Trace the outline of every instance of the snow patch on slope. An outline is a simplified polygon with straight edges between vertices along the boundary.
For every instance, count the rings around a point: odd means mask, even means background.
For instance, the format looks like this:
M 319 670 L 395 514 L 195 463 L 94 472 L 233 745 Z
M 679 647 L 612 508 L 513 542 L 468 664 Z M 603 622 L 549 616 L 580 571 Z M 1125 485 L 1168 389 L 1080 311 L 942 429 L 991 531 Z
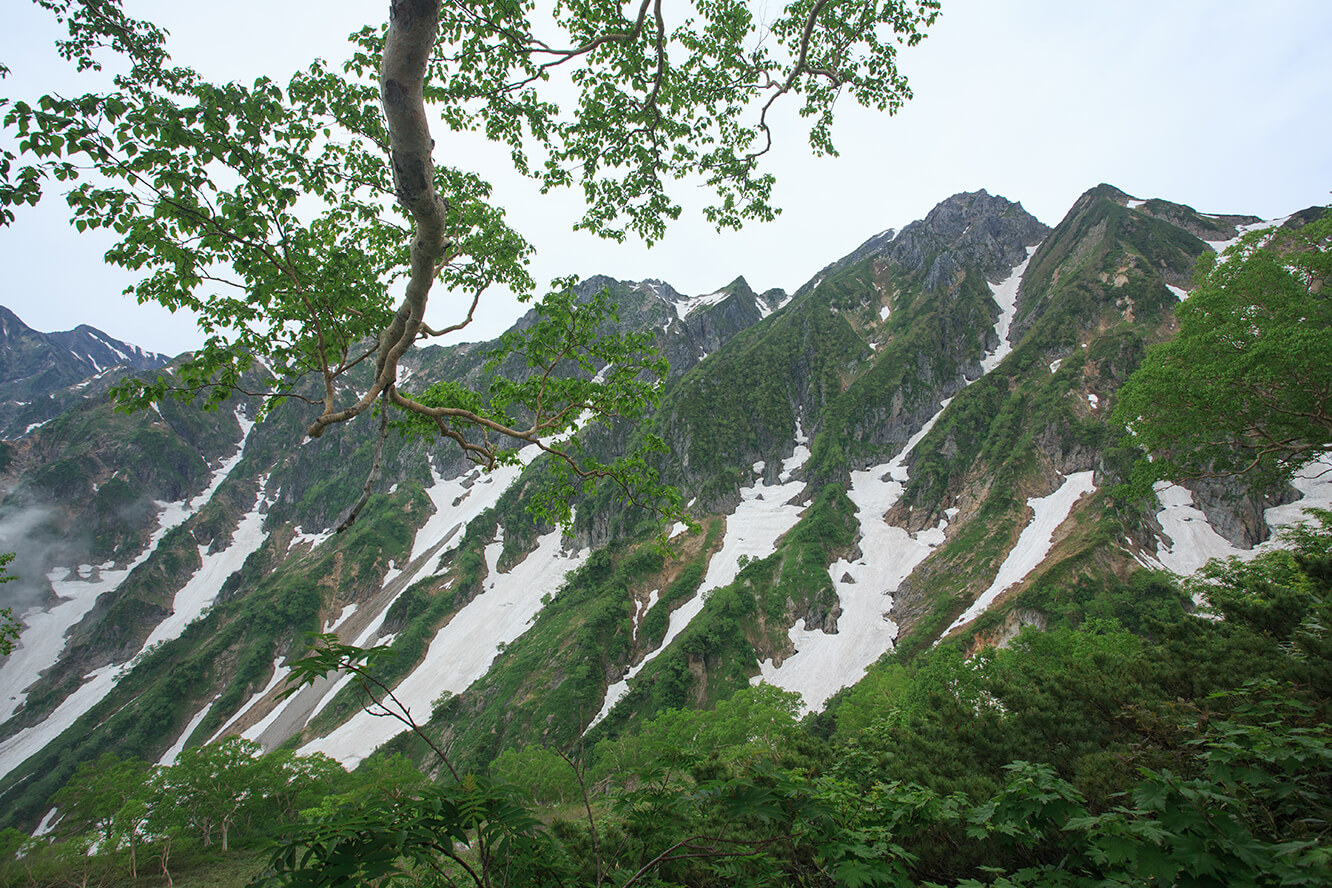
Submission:
M 1235 244 L 1241 239 L 1243 235 L 1252 231 L 1258 231 L 1282 226 L 1290 219 L 1290 215 L 1276 219 L 1261 221 L 1260 222 L 1237 226 L 1235 238 L 1223 240 L 1205 241 L 1218 254 L 1223 253 L 1226 249 Z
M 209 742 L 216 741 L 225 735 L 235 725 L 252 710 L 259 701 L 276 687 L 278 683 L 284 679 L 289 669 L 280 666 L 280 657 L 273 661 L 273 673 L 264 688 L 254 696 L 234 714 L 209 738 Z
M 1027 250 L 1027 258 L 1013 268 L 1009 276 L 998 284 L 990 284 L 993 296 L 1000 309 L 1000 314 L 995 325 L 995 330 L 999 343 L 996 351 L 983 358 L 981 364 L 984 373 L 990 373 L 1012 350 L 1012 345 L 1009 341 L 1009 332 L 1016 313 L 1018 292 L 1024 275 L 1037 246 L 1029 246 Z
M 518 452 L 519 465 L 500 467 L 487 474 L 478 469 L 462 476 L 446 480 L 431 464 L 429 468 L 434 483 L 425 492 L 436 510 L 416 534 L 411 552 L 402 564 L 394 566 L 385 574 L 381 589 L 387 592 L 390 585 L 396 585 L 398 593 L 377 600 L 379 609 L 351 643 L 357 647 L 390 644 L 392 637 L 379 637 L 379 631 L 389 610 L 402 592 L 437 569 L 438 559 L 461 541 L 465 527 L 480 513 L 493 506 L 526 465 L 540 453 L 539 447 L 529 446 Z M 255 727 L 246 731 L 244 736 L 269 744 L 274 738 L 260 738 L 263 733 L 278 724 L 282 728 L 274 733 L 281 738 L 313 720 L 355 676 L 342 674 L 331 681 L 321 681 L 276 703 Z M 337 631 L 359 611 L 355 603 L 346 607 L 328 631 Z M 317 538 L 306 536 L 317 544 L 330 536 L 331 531 Z M 264 697 L 263 692 L 253 698 L 249 705 L 254 705 Z
M 758 484 L 741 490 L 741 502 L 726 521 L 726 530 L 721 549 L 712 557 L 697 594 L 671 612 L 666 632 L 660 645 L 629 670 L 623 679 L 609 687 L 600 710 L 588 725 L 588 730 L 602 720 L 628 691 L 630 681 L 671 643 L 702 610 L 711 592 L 732 583 L 740 571 L 740 558 L 763 558 L 773 553 L 779 538 L 796 524 L 804 507 L 788 502 L 801 492 L 804 483 L 792 480 L 793 474 L 808 460 L 810 453 L 808 436 L 801 430 L 797 432 L 793 455 L 783 461 L 777 485 Z
M 489 574 L 482 592 L 454 616 L 435 636 L 421 664 L 395 688 L 394 693 L 419 723 L 428 719 L 433 703 L 443 692 L 461 693 L 486 673 L 499 649 L 522 635 L 542 606 L 542 597 L 557 591 L 567 572 L 578 567 L 587 558 L 588 550 L 572 553 L 562 550 L 560 530 L 541 537 L 535 550 L 507 573 L 499 573 L 495 562 L 503 545 L 497 542 L 486 547 L 485 554 Z M 406 728 L 397 719 L 375 716 L 361 711 L 328 735 L 304 745 L 302 754 L 323 751 L 351 769 L 374 750 Z
M 717 304 L 729 297 L 730 293 L 724 290 L 692 297 L 672 303 L 678 319 L 685 320 L 691 314 L 699 309 Z
M 7 720 L 27 697 L 23 690 L 37 680 L 41 672 L 55 664 L 65 644 L 65 633 L 80 621 L 92 607 L 99 595 L 116 587 L 151 551 L 151 545 L 128 569 L 116 571 L 107 569 L 110 565 L 102 565 L 98 581 L 91 581 L 92 565 L 83 565 L 72 572 L 75 578 L 55 579 L 66 571 L 53 571 L 48 577 L 60 602 L 49 610 L 35 608 L 20 615 L 24 627 L 17 648 L 0 663 L 0 721 Z
M 1000 568 L 992 583 L 961 616 L 948 627 L 949 631 L 964 625 L 983 613 L 997 597 L 1009 588 L 1019 582 L 1044 561 L 1051 548 L 1055 531 L 1069 516 L 1076 503 L 1084 496 L 1095 490 L 1092 470 L 1068 475 L 1061 486 L 1047 497 L 1028 498 L 1027 502 L 1035 513 Z
M 23 619 L 29 628 L 20 636 L 20 645 L 0 667 L 0 708 L 9 718 L 25 696 L 20 690 L 34 683 L 41 671 L 55 664 L 64 646 L 65 633 L 89 611 L 99 595 L 115 588 L 151 555 L 165 535 L 195 513 L 212 495 L 240 461 L 250 432 L 255 424 L 237 411 L 236 417 L 242 431 L 242 438 L 235 454 L 220 464 L 204 492 L 189 500 L 161 505 L 159 525 L 142 553 L 124 571 L 102 570 L 100 582 L 85 584 L 81 580 L 51 581 L 56 594 L 63 598 L 69 593 L 69 603 L 58 605 L 50 611 L 25 614 Z M 0 776 L 4 776 L 71 726 L 113 688 L 126 663 L 107 665 L 84 676 L 84 683 L 39 724 L 22 730 L 0 743 Z M 173 635 L 160 635 L 155 629 L 136 656 L 141 655 L 153 643 L 175 637 L 183 627 L 183 622 Z M 32 652 L 23 656 L 25 648 Z
M 1160 482 L 1154 487 L 1162 507 L 1156 516 L 1165 537 L 1159 541 L 1154 564 L 1181 575 L 1192 574 L 1213 558 L 1237 558 L 1249 560 L 1264 552 L 1282 546 L 1277 534 L 1252 549 L 1239 549 L 1210 527 L 1203 512 L 1194 505 L 1192 493 L 1181 486 Z M 1305 510 L 1311 508 L 1332 509 L 1332 455 L 1325 455 L 1322 459 L 1303 467 L 1291 482 L 1303 496 L 1294 502 L 1265 510 L 1264 519 L 1274 531 L 1296 524 L 1306 519 Z
M 255 505 L 238 523 L 229 546 L 220 552 L 208 553 L 207 546 L 199 545 L 201 566 L 185 585 L 175 594 L 172 613 L 154 628 L 144 645 L 145 650 L 155 644 L 178 637 L 187 625 L 195 620 L 212 604 L 226 579 L 242 567 L 246 559 L 260 548 L 265 538 L 261 508 L 264 502 L 264 480 L 261 479 Z
M 457 533 L 456 540 L 461 540 L 460 532 L 479 514 L 496 503 L 501 495 L 517 478 L 523 469 L 540 451 L 533 445 L 519 452 L 519 465 L 500 467 L 485 475 L 478 469 L 464 476 L 446 480 L 431 467 L 431 473 L 434 484 L 426 492 L 436 511 L 416 534 L 409 561 L 414 561 L 450 533 Z
M 356 647 L 370 647 L 384 642 L 378 636 L 388 612 L 387 606 L 380 612 L 352 643 Z M 350 673 L 342 673 L 337 679 L 320 698 L 306 718 L 306 723 L 310 722 L 320 713 L 355 676 Z M 296 699 L 296 694 L 287 699 L 293 703 Z
M 175 742 L 163 755 L 158 761 L 157 765 L 172 766 L 184 748 L 188 739 L 209 712 L 217 698 L 215 697 L 197 712 L 183 730 Z
M 867 667 L 893 646 L 898 626 L 887 617 L 901 583 L 944 539 L 945 520 L 935 528 L 914 535 L 883 520 L 884 515 L 901 497 L 907 477 L 906 461 L 920 441 L 928 434 L 950 401 L 944 401 L 937 412 L 908 442 L 893 461 L 864 471 L 852 472 L 848 496 L 857 507 L 861 530 L 861 557 L 856 563 L 839 560 L 828 567 L 842 608 L 836 635 L 807 627 L 803 620 L 787 632 L 796 652 L 777 667 L 770 659 L 760 663 L 760 673 L 751 683 L 765 682 L 802 695 L 804 706 L 818 711 L 835 692 L 861 679 Z

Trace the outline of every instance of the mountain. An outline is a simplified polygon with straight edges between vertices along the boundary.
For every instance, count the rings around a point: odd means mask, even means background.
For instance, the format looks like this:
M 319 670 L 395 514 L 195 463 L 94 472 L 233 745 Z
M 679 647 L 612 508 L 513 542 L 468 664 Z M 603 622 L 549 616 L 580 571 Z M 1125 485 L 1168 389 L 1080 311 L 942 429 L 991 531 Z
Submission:
M 168 356 L 148 352 L 111 337 L 93 327 L 81 325 L 70 331 L 45 334 L 32 330 L 7 308 L 0 306 L 0 437 L 7 439 L 24 434 L 68 408 L 71 389 L 85 387 L 118 371 L 152 371 L 168 363 Z
M 657 468 L 682 492 L 700 531 L 676 526 L 670 552 L 655 546 L 652 522 L 603 488 L 579 500 L 569 532 L 543 525 L 524 508 L 548 469 L 532 447 L 514 465 L 482 474 L 450 444 L 393 434 L 385 444 L 383 476 L 356 524 L 340 535 L 331 531 L 358 496 L 373 460 L 373 431 L 351 425 L 305 440 L 312 407 L 291 400 L 261 419 L 239 400 L 208 414 L 175 402 L 135 416 L 114 413 L 105 399 L 104 360 L 61 388 L 60 409 L 39 426 L 11 424 L 0 488 L 0 550 L 19 550 L 22 590 L 1 587 L 27 624 L 18 650 L 0 666 L 0 823 L 34 825 L 77 764 L 105 752 L 166 763 L 187 746 L 237 732 L 271 749 L 287 744 L 356 764 L 380 748 L 429 761 L 422 740 L 361 711 L 365 692 L 338 674 L 278 699 L 310 631 L 334 632 L 347 643 L 387 647 L 373 670 L 462 767 L 483 768 L 505 749 L 538 741 L 567 751 L 626 733 L 667 707 L 710 706 L 759 679 L 800 693 L 810 711 L 827 711 L 883 656 L 907 659 L 945 638 L 970 649 L 995 643 L 1143 570 L 1194 571 L 1209 555 L 1253 554 L 1305 505 L 1328 505 L 1332 483 L 1303 476 L 1292 489 L 1250 490 L 1231 483 L 1162 488 L 1154 506 L 1114 498 L 1133 453 L 1125 432 L 1106 423 L 1117 391 L 1150 344 L 1166 338 L 1198 257 L 1263 222 L 1252 216 L 1214 216 L 1102 185 L 1087 191 L 1052 229 L 1009 200 L 983 192 L 951 196 L 918 222 L 874 236 L 793 292 L 755 293 L 743 277 L 706 295 L 686 296 L 662 281 L 584 280 L 578 295 L 612 294 L 623 330 L 652 330 L 672 369 L 660 405 L 646 426 L 669 445 Z M 480 377 L 492 344 L 473 343 L 412 353 L 401 384 Z M 637 432 L 617 427 L 592 443 L 613 451 Z M 28 330 L 22 343 L 57 342 Z

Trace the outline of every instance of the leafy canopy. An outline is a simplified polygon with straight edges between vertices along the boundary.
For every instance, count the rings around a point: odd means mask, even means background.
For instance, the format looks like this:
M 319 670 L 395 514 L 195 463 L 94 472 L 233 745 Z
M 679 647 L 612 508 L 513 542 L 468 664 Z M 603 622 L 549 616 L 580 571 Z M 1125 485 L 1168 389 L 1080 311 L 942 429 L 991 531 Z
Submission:
M 489 289 L 504 286 L 529 299 L 537 288 L 526 267 L 533 249 L 491 199 L 491 185 L 450 154 L 448 134 L 478 132 L 544 190 L 579 187 L 587 208 L 577 227 L 617 241 L 633 234 L 654 242 L 680 213 L 679 188 L 703 184 L 714 198 L 704 213 L 719 229 L 773 217 L 772 176 L 761 164 L 772 143 L 771 116 L 781 99 L 799 97 L 814 151 L 831 154 L 834 103 L 841 95 L 891 113 L 911 95 L 895 64 L 898 47 L 917 43 L 938 14 L 938 0 L 795 0 L 772 10 L 735 0 L 617 2 L 560 0 L 551 8 L 525 0 L 392 0 L 388 23 L 352 35 L 352 57 L 339 67 L 318 60 L 286 82 L 214 83 L 169 59 L 162 28 L 128 17 L 117 0 L 35 0 L 68 26 L 59 52 L 104 87 L 101 59 L 116 59 L 110 88 L 77 96 L 0 101 L 19 153 L 0 153 L 0 224 L 57 186 L 78 229 L 111 229 L 119 238 L 106 260 L 143 274 L 129 290 L 137 299 L 195 312 L 208 341 L 171 375 L 119 387 L 122 404 L 141 407 L 173 394 L 203 395 L 215 406 L 238 389 L 265 402 L 298 397 L 319 407 L 310 436 L 383 405 L 416 415 L 487 466 L 515 447 L 533 443 L 559 454 L 581 480 L 609 475 L 627 489 L 642 478 L 547 442 L 565 437 L 581 423 L 637 414 L 656 397 L 655 385 L 643 386 L 640 342 L 598 343 L 610 314 L 577 326 L 573 350 L 619 372 L 598 376 L 559 362 L 570 354 L 546 345 L 567 331 L 568 305 L 537 312 L 553 332 L 506 344 L 528 359 L 494 404 L 468 390 L 401 386 L 400 362 L 413 347 L 459 332 Z M 442 289 L 457 301 L 458 322 L 436 329 L 424 320 L 433 291 Z M 533 375 L 542 381 L 537 398 L 524 390 Z
M 1121 391 L 1115 418 L 1127 425 L 1154 460 L 1139 467 L 1139 481 L 1255 472 L 1270 479 L 1285 478 L 1332 449 L 1332 297 L 1326 287 L 1332 268 L 1332 214 L 1301 228 L 1249 232 L 1219 257 L 1207 254 L 1199 262 L 1196 287 L 1176 311 L 1179 328 L 1176 338 L 1154 348 Z

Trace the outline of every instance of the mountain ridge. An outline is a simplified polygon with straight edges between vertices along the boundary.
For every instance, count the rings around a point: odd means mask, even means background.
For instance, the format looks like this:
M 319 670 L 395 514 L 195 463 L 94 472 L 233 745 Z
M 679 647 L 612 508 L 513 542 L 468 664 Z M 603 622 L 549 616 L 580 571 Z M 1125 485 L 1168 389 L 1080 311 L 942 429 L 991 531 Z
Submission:
M 998 637 L 1041 611 L 1030 603 L 1056 585 L 1130 574 L 1192 543 L 1164 542 L 1189 505 L 1137 512 L 1109 502 L 1110 481 L 1123 473 L 1122 435 L 1104 422 L 1115 393 L 1149 343 L 1169 334 L 1171 311 L 1191 264 L 1253 217 L 1210 217 L 1098 185 L 1051 230 L 1012 202 L 983 191 L 949 197 L 919 222 L 872 237 L 795 291 L 755 294 L 743 277 L 711 293 L 687 298 L 663 282 L 588 278 L 580 294 L 610 288 L 625 329 L 654 329 L 673 369 L 650 427 L 671 445 L 660 470 L 683 491 L 703 529 L 666 556 L 653 548 L 638 516 L 600 492 L 579 503 L 570 533 L 539 524 L 522 507 L 544 472 L 541 460 L 482 476 L 444 444 L 394 436 L 385 445 L 386 474 L 356 526 L 341 537 L 328 533 L 367 475 L 373 443 L 363 431 L 343 427 L 293 448 L 308 420 L 299 404 L 286 405 L 256 425 L 236 403 L 198 417 L 178 404 L 130 419 L 88 399 L 12 445 L 24 470 L 5 473 L 0 528 L 27 509 L 49 509 L 44 546 L 79 526 L 98 530 L 83 548 L 67 546 L 33 569 L 47 583 L 33 620 L 60 612 L 71 646 L 0 674 L 18 710 L 0 726 L 0 798 L 30 819 L 69 769 L 73 745 L 145 757 L 235 731 L 274 747 L 287 742 L 363 760 L 351 723 L 360 698 L 336 679 L 283 703 L 273 699 L 308 630 L 336 631 L 347 643 L 390 645 L 379 672 L 469 767 L 483 767 L 506 747 L 540 741 L 566 748 L 627 732 L 667 706 L 710 705 L 759 678 L 801 691 L 818 710 L 881 656 L 905 657 L 944 636 Z M 405 363 L 413 378 L 476 377 L 489 344 L 423 349 Z M 1214 514 L 1237 513 L 1237 498 L 1218 491 L 1199 497 Z M 414 738 L 398 734 L 381 748 L 421 756 Z M 466 661 L 451 678 L 426 681 L 433 668 Z M 1218 236 L 1211 245 L 1171 219 Z M 1240 525 L 1265 519 L 1252 501 Z M 500 625 L 503 612 L 531 620 Z

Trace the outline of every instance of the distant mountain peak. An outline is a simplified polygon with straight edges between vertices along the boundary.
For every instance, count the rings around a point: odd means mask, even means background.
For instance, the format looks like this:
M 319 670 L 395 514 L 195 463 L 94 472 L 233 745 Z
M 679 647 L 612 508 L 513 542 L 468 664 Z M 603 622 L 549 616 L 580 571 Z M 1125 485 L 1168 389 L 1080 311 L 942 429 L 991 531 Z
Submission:
M 1000 279 L 1025 258 L 1027 248 L 1041 241 L 1050 229 L 1025 210 L 1019 203 L 983 190 L 955 194 L 935 206 L 923 219 L 908 225 L 892 240 L 885 252 L 890 260 L 909 270 L 923 270 L 927 264 L 937 264 L 951 253 L 950 261 L 977 265 L 992 281 Z M 937 286 L 947 276 L 932 273 L 926 288 Z
M 42 333 L 29 327 L 10 309 L 0 305 L 0 401 L 5 405 L 0 411 L 0 435 L 12 437 L 55 415 L 52 397 L 116 368 L 141 372 L 155 369 L 169 363 L 169 356 L 149 352 L 110 336 L 97 328 L 82 324 L 69 331 Z

